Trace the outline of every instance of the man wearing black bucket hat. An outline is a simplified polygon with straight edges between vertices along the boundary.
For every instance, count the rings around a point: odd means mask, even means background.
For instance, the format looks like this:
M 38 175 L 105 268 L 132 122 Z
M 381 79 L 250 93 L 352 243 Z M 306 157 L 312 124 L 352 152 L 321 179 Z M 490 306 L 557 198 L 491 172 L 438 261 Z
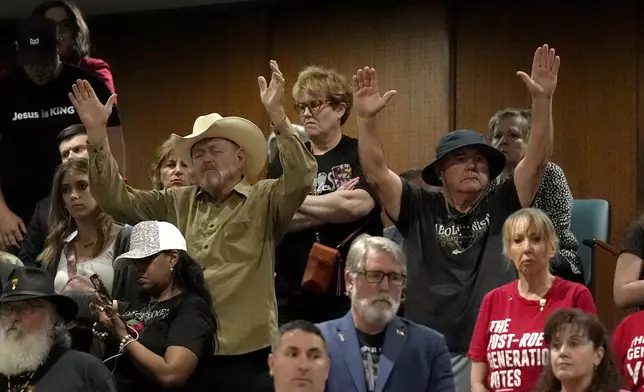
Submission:
M 376 116 L 396 93 L 393 89 L 380 97 L 374 68 L 359 69 L 353 79 L 355 109 L 358 115 L 359 153 L 364 171 L 378 193 L 379 200 L 402 234 L 410 272 L 408 280 L 405 317 L 430 327 L 444 334 L 452 356 L 452 367 L 457 392 L 470 391 L 470 373 L 472 365 L 466 355 L 482 298 L 488 291 L 516 279 L 515 271 L 510 267 L 502 253 L 501 231 L 503 223 L 512 212 L 531 205 L 541 179 L 542 169 L 547 163 L 552 149 L 552 97 L 555 91 L 560 60 L 554 50 L 545 45 L 535 51 L 531 75 L 519 72 L 531 95 L 533 119 L 530 139 L 525 157 L 517 166 L 513 176 L 494 188 L 487 185 L 502 172 L 505 165 L 505 156 L 487 144 L 485 138 L 477 132 L 466 130 L 452 131 L 440 140 L 436 149 L 436 158 L 423 171 L 423 180 L 430 185 L 442 186 L 441 192 L 430 192 L 411 186 L 388 168 L 376 129 Z M 528 292 L 543 296 L 545 287 L 529 287 Z
M 71 341 L 65 325 L 76 317 L 78 307 L 72 299 L 55 293 L 53 278 L 44 271 L 36 268 L 17 267 L 9 276 L 4 285 L 0 301 L 0 391 L 30 391 L 35 390 L 39 392 L 107 392 L 116 391 L 114 381 L 109 371 L 97 357 L 69 349 Z

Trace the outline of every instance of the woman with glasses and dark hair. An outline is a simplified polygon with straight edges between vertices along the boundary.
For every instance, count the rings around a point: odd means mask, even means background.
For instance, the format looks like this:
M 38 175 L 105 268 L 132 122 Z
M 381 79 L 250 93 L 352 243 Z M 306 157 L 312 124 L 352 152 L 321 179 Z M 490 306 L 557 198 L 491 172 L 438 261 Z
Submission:
M 33 11 L 33 15 L 42 15 L 49 19 L 53 20 L 57 24 L 60 43 L 59 44 L 59 54 L 62 61 L 75 65 L 81 68 L 94 73 L 104 81 L 113 94 L 115 91 L 112 73 L 109 64 L 103 60 L 90 57 L 90 51 L 91 45 L 89 29 L 79 8 L 74 4 L 70 2 L 62 0 L 54 0 L 44 2 Z
M 621 391 L 621 382 L 611 346 L 608 331 L 595 316 L 577 309 L 559 309 L 551 314 L 545 326 L 543 334 L 545 343 L 550 346 L 548 364 L 544 368 L 534 392 L 562 392 L 566 391 L 589 392 L 614 392 Z
M 130 239 L 130 250 L 115 260 L 115 268 L 127 268 L 137 274 L 138 282 L 148 300 L 138 304 L 115 304 L 103 303 L 99 305 L 100 320 L 95 326 L 94 332 L 97 339 L 105 340 L 120 354 L 115 363 L 107 363 L 108 367 L 113 366 L 119 392 L 136 391 L 180 390 L 189 392 L 207 390 L 205 372 L 206 364 L 215 351 L 217 326 L 216 318 L 212 309 L 212 298 L 205 284 L 201 266 L 187 253 L 185 238 L 175 226 L 167 222 L 143 221 L 134 226 Z
M 502 232 L 503 252 L 518 272 L 519 279 L 491 291 L 484 296 L 470 344 L 468 355 L 473 362 L 471 372 L 471 392 L 527 392 L 532 391 L 544 366 L 548 363 L 548 350 L 542 331 L 549 314 L 560 308 L 577 308 L 595 315 L 596 311 L 592 296 L 585 286 L 555 276 L 549 271 L 550 260 L 558 250 L 558 238 L 552 222 L 544 211 L 532 208 L 525 208 L 514 213 L 505 221 Z

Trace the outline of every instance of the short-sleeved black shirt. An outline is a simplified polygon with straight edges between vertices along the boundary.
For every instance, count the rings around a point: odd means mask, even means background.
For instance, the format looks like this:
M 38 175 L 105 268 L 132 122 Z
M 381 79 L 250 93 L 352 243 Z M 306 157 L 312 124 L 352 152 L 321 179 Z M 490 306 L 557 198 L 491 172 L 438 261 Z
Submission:
M 466 214 L 460 213 L 447 204 L 442 193 L 433 193 L 417 187 L 404 180 L 399 217 L 396 226 L 404 237 L 404 247 L 408 260 L 408 277 L 405 310 L 405 317 L 413 321 L 436 330 L 445 336 L 451 353 L 467 353 L 480 305 L 485 294 L 491 290 L 516 279 L 516 271 L 502 254 L 502 225 L 510 215 L 522 207 L 512 177 L 494 188 L 490 187 L 477 206 Z
M 137 321 L 143 324 L 138 341 L 151 351 L 160 356 L 164 356 L 166 349 L 171 346 L 179 346 L 187 348 L 199 358 L 200 362 L 192 376 L 186 385 L 179 390 L 186 391 L 196 391 L 200 389 L 201 372 L 206 371 L 203 367 L 204 361 L 200 359 L 210 357 L 214 352 L 214 343 L 215 327 L 211 317 L 212 313 L 207 304 L 203 299 L 193 294 L 182 293 L 165 301 L 154 303 L 137 310 L 129 310 L 124 313 L 125 317 L 134 316 Z M 115 375 L 120 392 L 135 391 L 151 391 L 161 389 L 157 384 L 137 368 L 127 353 L 117 359 Z
M 11 210 L 27 224 L 30 219 L 37 202 L 49 194 L 53 175 L 61 161 L 58 148 L 57 137 L 58 133 L 68 126 L 81 122 L 68 96 L 73 84 L 79 79 L 85 79 L 89 81 L 101 102 L 106 102 L 111 94 L 104 82 L 93 74 L 64 62 L 61 71 L 57 77 L 44 86 L 39 86 L 31 81 L 22 68 L 17 68 L 0 80 L 0 183 L 5 201 Z M 116 106 L 108 122 L 109 126 L 121 125 Z

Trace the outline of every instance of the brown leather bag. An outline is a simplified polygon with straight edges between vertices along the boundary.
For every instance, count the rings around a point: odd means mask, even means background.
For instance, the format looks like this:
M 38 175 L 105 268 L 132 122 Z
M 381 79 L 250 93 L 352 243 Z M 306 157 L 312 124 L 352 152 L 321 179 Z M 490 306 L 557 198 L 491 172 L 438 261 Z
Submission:
M 322 294 L 328 291 L 334 271 L 340 257 L 340 253 L 338 249 L 329 247 L 316 242 L 313 245 L 310 251 L 306 268 L 302 281 L 302 289 L 314 293 Z
M 304 274 L 301 285 L 302 290 L 319 294 L 327 293 L 335 270 L 337 269 L 338 277 L 336 295 L 341 295 L 342 267 L 342 262 L 340 249 L 350 241 L 365 227 L 369 220 L 368 218 L 362 225 L 348 236 L 335 248 L 330 247 L 317 242 L 314 243 L 309 253 L 307 264 Z

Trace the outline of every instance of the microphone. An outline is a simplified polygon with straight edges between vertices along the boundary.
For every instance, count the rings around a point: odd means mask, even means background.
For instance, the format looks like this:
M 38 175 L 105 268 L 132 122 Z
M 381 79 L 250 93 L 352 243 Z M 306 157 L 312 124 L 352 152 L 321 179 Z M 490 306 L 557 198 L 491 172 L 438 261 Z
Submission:
M 543 310 L 546 304 L 547 300 L 544 298 L 543 298 L 539 300 L 540 310 L 541 311 Z

